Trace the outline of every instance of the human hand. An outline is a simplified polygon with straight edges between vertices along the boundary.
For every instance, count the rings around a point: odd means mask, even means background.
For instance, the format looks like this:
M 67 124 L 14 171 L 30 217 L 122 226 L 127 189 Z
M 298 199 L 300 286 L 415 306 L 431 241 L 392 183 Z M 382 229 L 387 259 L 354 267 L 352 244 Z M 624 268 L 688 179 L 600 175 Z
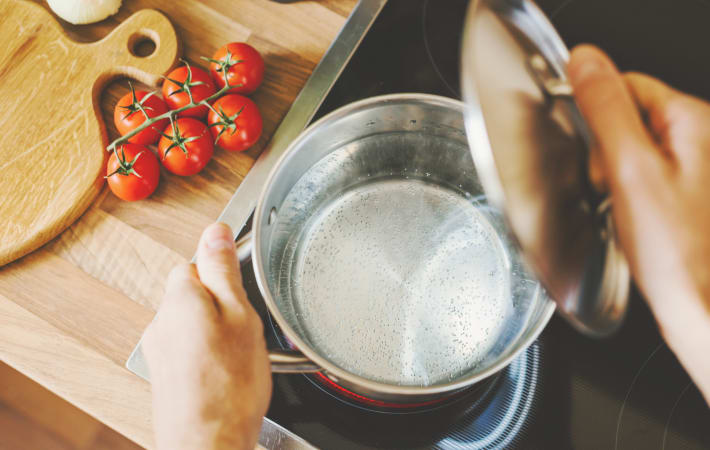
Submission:
M 205 230 L 199 242 L 196 265 L 187 264 L 176 267 L 169 276 L 163 301 L 155 320 L 148 329 L 143 340 L 143 348 L 151 374 L 154 424 L 157 448 L 174 450 L 187 449 L 253 449 L 257 441 L 263 417 L 268 407 L 271 393 L 271 376 L 261 320 L 250 304 L 243 288 L 231 230 L 225 224 L 213 224 Z
M 592 154 L 592 172 L 601 174 L 612 198 L 614 223 L 621 246 L 628 260 L 633 276 L 652 309 L 664 337 L 705 396 L 710 401 L 710 269 L 710 203 L 708 184 L 710 177 L 710 104 L 680 92 L 649 76 L 636 73 L 621 75 L 608 57 L 598 49 L 587 45 L 576 47 L 572 52 L 568 69 L 576 100 L 594 135 L 597 147 Z

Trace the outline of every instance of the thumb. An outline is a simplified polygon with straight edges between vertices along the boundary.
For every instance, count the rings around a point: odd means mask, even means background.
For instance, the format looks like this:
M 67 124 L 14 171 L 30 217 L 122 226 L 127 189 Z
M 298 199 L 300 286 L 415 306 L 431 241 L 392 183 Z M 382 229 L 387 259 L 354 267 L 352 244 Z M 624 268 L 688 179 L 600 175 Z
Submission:
M 197 271 L 201 282 L 204 286 L 214 297 L 221 310 L 230 310 L 236 312 L 242 312 L 247 301 L 247 297 L 242 285 L 240 265 L 236 255 L 236 250 L 231 229 L 226 224 L 216 223 L 207 227 L 204 231 L 199 242 L 196 260 Z
M 597 48 L 589 45 L 581 45 L 572 50 L 568 70 L 576 101 L 594 136 L 599 150 L 605 173 L 611 183 L 612 188 L 643 172 L 656 156 L 655 143 L 646 128 L 634 100 L 617 68 L 607 55 Z

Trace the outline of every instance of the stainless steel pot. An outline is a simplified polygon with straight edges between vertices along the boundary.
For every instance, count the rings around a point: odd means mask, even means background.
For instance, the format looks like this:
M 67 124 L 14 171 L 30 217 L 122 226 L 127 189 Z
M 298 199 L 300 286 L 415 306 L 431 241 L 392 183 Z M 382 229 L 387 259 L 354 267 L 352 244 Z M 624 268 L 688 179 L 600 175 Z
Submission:
M 463 104 L 452 99 L 422 94 L 398 94 L 367 99 L 343 107 L 314 123 L 295 140 L 271 172 L 255 211 L 252 236 L 239 243 L 240 260 L 252 256 L 256 278 L 267 307 L 295 350 L 270 352 L 274 372 L 320 371 L 341 386 L 374 399 L 399 402 L 424 401 L 457 392 L 501 370 L 537 337 L 553 313 L 554 306 L 534 279 L 528 276 L 520 263 L 498 213 L 486 204 L 464 133 Z

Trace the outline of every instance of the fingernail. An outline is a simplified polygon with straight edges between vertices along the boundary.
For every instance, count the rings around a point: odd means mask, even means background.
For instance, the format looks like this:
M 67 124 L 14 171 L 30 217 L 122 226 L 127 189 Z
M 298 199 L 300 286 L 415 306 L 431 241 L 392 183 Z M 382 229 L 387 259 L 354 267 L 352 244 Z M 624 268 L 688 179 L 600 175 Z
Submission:
M 602 70 L 602 66 L 600 65 L 598 60 L 594 59 L 590 59 L 581 63 L 576 67 L 572 76 L 576 83 L 580 83 L 600 72 Z
M 204 238 L 206 247 L 212 249 L 234 249 L 234 239 L 230 228 L 224 224 L 220 223 L 212 224 L 204 231 Z
M 606 62 L 598 50 L 586 47 L 582 47 L 574 50 L 570 61 L 569 72 L 570 77 L 573 84 L 579 84 L 592 77 L 606 70 L 607 66 Z

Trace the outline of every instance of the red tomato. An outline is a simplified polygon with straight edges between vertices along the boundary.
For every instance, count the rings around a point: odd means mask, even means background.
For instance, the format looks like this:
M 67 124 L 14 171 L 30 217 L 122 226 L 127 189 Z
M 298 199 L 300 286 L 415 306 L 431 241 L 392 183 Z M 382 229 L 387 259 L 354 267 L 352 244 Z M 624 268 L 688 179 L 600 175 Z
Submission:
M 190 103 L 190 99 L 187 92 L 188 84 L 195 104 L 202 101 L 216 92 L 213 82 L 208 73 L 204 70 L 198 67 L 190 66 L 185 66 L 179 67 L 168 74 L 162 86 L 162 94 L 168 107 L 173 111 Z M 207 107 L 203 105 L 191 108 L 178 114 L 181 117 L 189 117 L 204 118 L 208 111 Z
M 127 201 L 134 201 L 144 199 L 153 193 L 158 185 L 160 170 L 157 158 L 148 148 L 142 145 L 127 143 L 119 146 L 116 152 L 112 152 L 107 165 L 107 176 L 109 187 L 116 196 Z
M 228 150 L 237 151 L 243 151 L 255 144 L 258 140 L 262 132 L 262 119 L 256 104 L 248 98 L 237 94 L 231 94 L 220 98 L 213 105 L 208 115 L 208 123 L 217 144 Z
M 225 78 L 225 69 L 228 82 L 232 86 L 236 86 L 228 91 L 231 93 L 247 94 L 253 92 L 261 83 L 263 79 L 264 69 L 264 63 L 263 59 L 258 51 L 248 44 L 244 43 L 229 43 L 222 47 L 213 55 L 212 59 L 206 59 L 211 62 L 209 68 L 212 76 L 218 88 L 222 88 L 226 85 Z
M 181 118 L 175 121 L 175 126 L 169 124 L 163 133 L 167 136 L 161 137 L 158 146 L 159 153 L 163 166 L 172 173 L 184 176 L 194 175 L 202 170 L 213 156 L 213 146 L 212 138 L 205 124 L 193 118 Z
M 131 92 L 123 96 L 117 103 L 114 110 L 114 122 L 116 127 L 121 135 L 125 135 L 145 122 L 147 116 L 151 118 L 158 116 L 167 112 L 167 108 L 162 99 L 156 95 L 143 91 L 135 91 L 131 84 Z M 167 125 L 168 120 L 164 119 L 141 131 L 137 134 L 129 138 L 129 142 L 137 144 L 147 145 L 155 143 L 160 136 L 160 131 Z M 141 112 L 141 106 L 145 113 Z

